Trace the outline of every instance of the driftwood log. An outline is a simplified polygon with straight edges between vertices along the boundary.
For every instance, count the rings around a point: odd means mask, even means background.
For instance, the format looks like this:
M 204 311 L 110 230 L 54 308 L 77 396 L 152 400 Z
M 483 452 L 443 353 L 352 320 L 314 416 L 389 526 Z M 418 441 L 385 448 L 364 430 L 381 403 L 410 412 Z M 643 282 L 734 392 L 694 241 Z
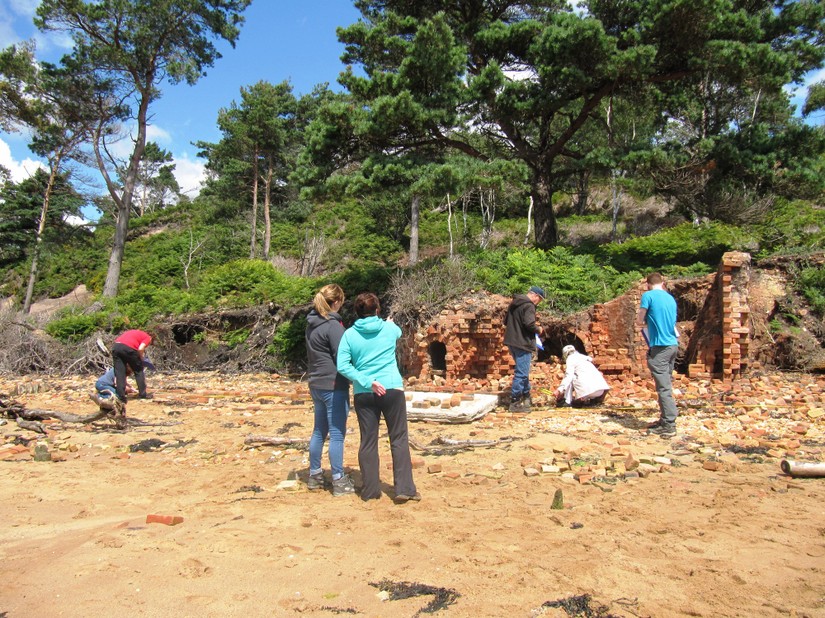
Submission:
M 77 423 L 86 424 L 108 418 L 121 428 L 126 426 L 125 411 L 118 401 L 99 400 L 94 396 L 90 396 L 99 406 L 98 412 L 87 415 L 79 415 L 66 412 L 38 409 L 26 409 L 24 405 L 14 401 L 6 402 L 0 400 L 0 413 L 16 421 L 21 428 L 31 430 L 40 433 L 46 433 L 43 425 L 37 421 L 55 419 L 68 423 Z
M 262 436 L 250 435 L 245 438 L 244 444 L 256 446 L 259 445 L 286 446 L 294 448 L 308 448 L 308 441 L 304 438 L 294 438 L 274 436 Z
M 458 440 L 441 437 L 437 437 L 430 446 L 423 445 L 411 439 L 409 441 L 411 447 L 416 450 L 426 452 L 456 452 L 478 448 L 491 448 L 512 442 L 513 438 L 507 437 L 495 440 Z

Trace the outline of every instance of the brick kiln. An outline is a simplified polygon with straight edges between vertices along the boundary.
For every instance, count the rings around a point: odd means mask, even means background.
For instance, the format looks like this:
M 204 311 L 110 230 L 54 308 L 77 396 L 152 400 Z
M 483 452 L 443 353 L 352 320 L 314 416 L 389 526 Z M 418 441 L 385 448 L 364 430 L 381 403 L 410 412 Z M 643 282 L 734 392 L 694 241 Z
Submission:
M 677 301 L 681 336 L 679 369 L 692 377 L 714 377 L 733 380 L 747 368 L 751 333 L 748 302 L 748 288 L 750 280 L 750 254 L 731 252 L 724 255 L 717 274 L 705 277 L 671 281 L 666 285 Z M 447 383 L 465 379 L 493 381 L 512 376 L 512 360 L 503 342 L 503 321 L 510 298 L 479 292 L 445 308 L 427 325 L 407 336 L 406 374 L 417 378 L 418 382 L 440 377 Z M 537 369 L 542 363 L 559 364 L 562 346 L 571 344 L 592 357 L 602 372 L 614 376 L 647 374 L 645 358 L 647 348 L 635 326 L 635 318 L 641 295 L 647 288 L 641 280 L 635 287 L 622 296 L 573 315 L 560 318 L 538 309 L 538 319 L 545 328 L 544 351 L 539 351 Z

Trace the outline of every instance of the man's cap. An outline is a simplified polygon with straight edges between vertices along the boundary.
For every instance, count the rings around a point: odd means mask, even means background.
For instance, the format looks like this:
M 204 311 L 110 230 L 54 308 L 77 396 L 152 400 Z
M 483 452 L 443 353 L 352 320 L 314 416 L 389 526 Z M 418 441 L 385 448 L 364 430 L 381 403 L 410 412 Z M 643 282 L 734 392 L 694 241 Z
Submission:
M 563 347 L 562 352 L 562 357 L 565 361 L 567 359 L 569 355 L 577 351 L 573 345 L 567 345 Z
M 531 286 L 528 291 L 533 293 L 537 295 L 541 298 L 544 299 L 546 298 L 545 292 L 542 287 L 536 286 Z

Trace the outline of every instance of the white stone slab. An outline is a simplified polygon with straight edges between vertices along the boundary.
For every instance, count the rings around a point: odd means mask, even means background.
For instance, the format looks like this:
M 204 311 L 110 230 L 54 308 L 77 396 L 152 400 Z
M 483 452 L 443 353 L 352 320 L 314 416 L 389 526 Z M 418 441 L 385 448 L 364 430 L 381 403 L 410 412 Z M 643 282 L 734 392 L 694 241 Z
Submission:
M 407 401 L 407 415 L 409 421 L 432 421 L 451 424 L 456 423 L 468 423 L 482 418 L 498 405 L 498 395 L 474 393 L 472 400 L 462 400 L 459 406 L 448 408 L 442 408 L 438 405 L 425 408 L 413 407 L 413 402 L 437 399 L 441 402 L 450 400 L 455 393 L 447 392 L 430 392 L 406 391 L 407 397 L 412 396 L 412 399 Z

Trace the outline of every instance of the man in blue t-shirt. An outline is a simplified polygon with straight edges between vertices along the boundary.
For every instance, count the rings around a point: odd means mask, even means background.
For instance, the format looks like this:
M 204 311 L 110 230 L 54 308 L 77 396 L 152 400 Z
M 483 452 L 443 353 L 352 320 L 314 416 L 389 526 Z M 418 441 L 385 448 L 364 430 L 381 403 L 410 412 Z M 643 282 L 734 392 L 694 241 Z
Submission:
M 676 435 L 676 426 L 677 410 L 672 391 L 672 376 L 678 351 L 678 333 L 676 329 L 677 307 L 674 297 L 663 289 L 664 283 L 662 275 L 658 273 L 652 273 L 646 278 L 648 291 L 643 293 L 636 321 L 637 326 L 646 330 L 645 334 L 649 347 L 647 358 L 647 363 L 655 383 L 660 411 L 660 420 L 651 427 L 648 433 L 666 438 Z

